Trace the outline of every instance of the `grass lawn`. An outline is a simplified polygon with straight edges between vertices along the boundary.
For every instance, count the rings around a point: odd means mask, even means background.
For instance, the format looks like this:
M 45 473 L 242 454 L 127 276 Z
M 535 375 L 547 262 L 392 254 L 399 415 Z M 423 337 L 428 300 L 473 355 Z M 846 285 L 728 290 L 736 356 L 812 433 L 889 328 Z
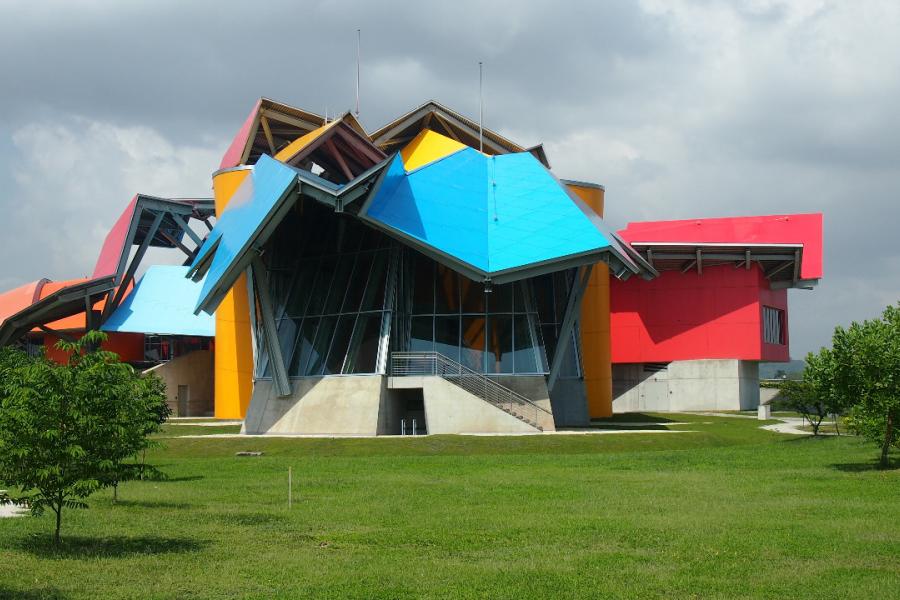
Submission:
M 149 455 L 171 478 L 167 481 L 126 483 L 115 506 L 107 490 L 90 499 L 91 509 L 65 514 L 62 551 L 50 546 L 52 517 L 0 519 L 0 598 L 540 598 L 545 597 L 624 598 L 898 598 L 900 588 L 900 470 L 875 470 L 876 448 L 851 437 L 799 438 L 760 430 L 758 420 L 677 415 L 672 420 L 693 424 L 667 428 L 691 433 L 628 433 L 510 437 L 439 436 L 397 439 L 247 439 L 170 437 L 216 432 L 217 428 L 173 426 L 162 432 L 164 446 Z M 287 509 L 287 467 L 294 469 L 294 506 Z M 242 450 L 263 450 L 262 457 L 235 457 Z

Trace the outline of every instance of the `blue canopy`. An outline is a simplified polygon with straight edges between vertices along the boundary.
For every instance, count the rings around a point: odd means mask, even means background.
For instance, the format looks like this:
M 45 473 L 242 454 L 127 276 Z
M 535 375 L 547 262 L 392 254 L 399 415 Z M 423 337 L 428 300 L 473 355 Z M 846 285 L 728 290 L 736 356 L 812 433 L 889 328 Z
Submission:
M 194 308 L 203 287 L 203 282 L 195 282 L 186 278 L 188 268 L 183 266 L 153 265 L 146 272 L 131 291 L 101 327 L 102 331 L 201 336 L 211 337 L 215 335 L 215 320 L 213 316 L 205 313 L 194 315 Z
M 360 211 L 360 216 L 370 223 L 408 241 L 411 245 L 475 277 L 490 278 L 497 282 L 530 276 L 536 270 L 551 270 L 596 262 L 607 252 L 637 273 L 639 269 L 596 215 L 564 187 L 534 156 L 527 152 L 488 156 L 468 147 L 420 168 L 407 172 L 399 155 L 394 157 L 379 186 Z

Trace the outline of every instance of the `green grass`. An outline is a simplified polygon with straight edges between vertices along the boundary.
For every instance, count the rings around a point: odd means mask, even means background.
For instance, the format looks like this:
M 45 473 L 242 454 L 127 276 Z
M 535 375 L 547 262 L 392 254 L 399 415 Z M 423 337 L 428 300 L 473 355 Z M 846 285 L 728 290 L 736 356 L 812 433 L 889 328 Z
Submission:
M 552 597 L 667 598 L 897 598 L 900 575 L 900 470 L 875 470 L 876 449 L 853 437 L 802 438 L 761 431 L 758 420 L 677 415 L 694 433 L 668 433 L 510 437 L 445 436 L 366 439 L 167 438 L 151 458 L 171 479 L 123 484 L 117 506 L 106 491 L 90 499 L 91 509 L 66 514 L 63 549 L 54 551 L 50 543 L 51 517 L 0 519 L 0 598 L 545 598 Z M 287 508 L 287 467 L 294 471 L 295 506 Z M 262 457 L 235 457 L 239 450 L 263 450 Z M 162 436 L 180 435 L 189 427 L 167 427 Z

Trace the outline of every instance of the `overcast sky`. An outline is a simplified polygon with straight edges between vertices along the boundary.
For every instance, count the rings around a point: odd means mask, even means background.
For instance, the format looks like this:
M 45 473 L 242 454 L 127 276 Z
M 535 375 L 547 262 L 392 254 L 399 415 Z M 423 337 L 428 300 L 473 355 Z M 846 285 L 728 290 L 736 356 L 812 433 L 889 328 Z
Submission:
M 794 358 L 829 342 L 832 326 L 871 317 L 900 297 L 900 205 L 900 4 L 894 0 L 697 2 L 669 0 L 585 2 L 271 2 L 0 0 L 0 291 L 43 276 L 62 280 L 90 274 L 104 235 L 134 193 L 209 197 L 211 172 L 256 99 L 262 95 L 319 113 L 345 111 L 355 104 L 355 28 L 362 28 L 362 121 L 370 131 L 428 99 L 434 98 L 465 114 L 477 117 L 477 61 L 485 61 L 485 124 L 526 146 L 543 141 L 557 176 L 601 182 L 607 187 L 607 222 L 620 229 L 629 221 L 820 211 L 825 213 L 825 278 L 815 291 L 790 291 L 792 352 Z

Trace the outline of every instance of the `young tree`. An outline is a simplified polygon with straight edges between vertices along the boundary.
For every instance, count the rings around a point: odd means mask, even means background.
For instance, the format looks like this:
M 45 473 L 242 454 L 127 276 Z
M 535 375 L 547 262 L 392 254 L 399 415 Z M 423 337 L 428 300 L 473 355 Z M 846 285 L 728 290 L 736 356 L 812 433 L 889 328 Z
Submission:
M 781 407 L 799 412 L 810 422 L 814 435 L 818 435 L 822 423 L 828 415 L 838 413 L 841 408 L 841 399 L 834 391 L 834 358 L 831 350 L 823 348 L 818 354 L 809 353 L 806 359 L 806 366 L 800 379 L 786 379 L 778 383 L 779 394 L 777 404 Z
M 106 337 L 100 332 L 89 332 L 76 343 L 61 342 L 58 347 L 71 353 L 68 365 L 57 365 L 41 357 L 30 357 L 19 351 L 5 350 L 0 355 L 0 480 L 21 490 L 19 496 L 5 500 L 28 505 L 33 515 L 41 515 L 48 507 L 56 515 L 55 540 L 58 544 L 64 508 L 86 508 L 84 499 L 97 490 L 123 480 L 123 462 L 147 445 L 146 436 L 156 430 L 168 415 L 163 388 L 158 381 L 143 379 L 114 354 L 100 350 L 93 351 Z
M 887 468 L 889 461 L 889 451 L 891 447 L 900 447 L 900 355 L 900 306 L 887 306 L 880 319 L 867 320 L 861 324 L 854 322 L 848 329 L 836 328 L 833 340 L 834 374 L 834 389 L 851 406 L 848 424 L 854 431 L 881 445 L 880 465 Z

